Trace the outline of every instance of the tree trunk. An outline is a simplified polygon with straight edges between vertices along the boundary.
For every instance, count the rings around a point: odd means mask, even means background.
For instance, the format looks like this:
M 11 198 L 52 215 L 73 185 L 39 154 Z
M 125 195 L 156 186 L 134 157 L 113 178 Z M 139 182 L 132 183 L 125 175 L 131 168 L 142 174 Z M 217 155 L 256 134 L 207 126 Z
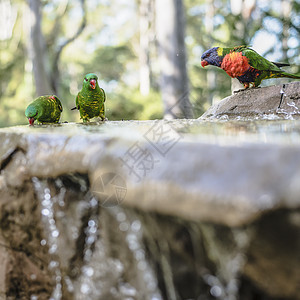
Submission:
M 85 0 L 80 0 L 80 2 L 82 14 L 81 22 L 77 30 L 74 34 L 74 35 L 64 40 L 60 45 L 54 55 L 54 59 L 53 59 L 50 77 L 51 87 L 52 85 L 53 90 L 57 92 L 59 83 L 60 77 L 59 63 L 62 52 L 66 46 L 73 42 L 76 39 L 80 36 L 86 26 L 87 22 L 87 15 L 85 3 Z M 65 5 L 66 9 L 67 5 Z
M 60 73 L 59 70 L 59 62 L 61 54 L 64 48 L 75 40 L 83 31 L 87 22 L 85 0 L 80 0 L 82 15 L 81 22 L 77 30 L 74 35 L 66 39 L 58 46 L 54 54 L 54 57 L 51 62 L 49 55 L 41 28 L 42 17 L 41 6 L 41 0 L 27 0 L 30 10 L 29 20 L 31 20 L 30 29 L 29 51 L 29 55 L 32 62 L 37 95 L 54 94 L 58 94 Z
M 161 76 L 160 83 L 160 87 L 164 105 L 164 110 L 165 118 L 189 118 L 193 117 L 193 113 L 191 104 L 189 100 L 189 90 L 186 63 L 186 53 L 184 40 L 185 30 L 185 25 L 184 12 L 182 0 L 156 0 L 156 33 L 158 45 L 159 63 Z
M 210 44 L 209 48 L 213 47 L 213 37 L 212 37 L 214 29 L 214 20 L 213 18 L 215 14 L 215 7 L 214 0 L 209 0 L 206 5 L 205 26 L 207 36 L 208 34 Z M 214 69 L 212 69 L 208 68 L 206 72 L 208 95 L 207 99 L 210 105 L 212 105 L 214 99 L 216 87 L 216 73 Z
M 46 53 L 46 49 L 43 35 L 41 29 L 41 5 L 40 0 L 28 0 L 30 10 L 30 14 L 31 14 L 29 19 L 31 23 L 30 26 L 29 54 L 32 62 L 37 96 L 48 94 L 52 94 L 54 91 L 51 89 L 50 82 L 46 69 L 46 64 L 45 66 L 46 59 L 45 57 Z
M 140 0 L 139 7 L 139 29 L 140 33 L 139 52 L 140 76 L 140 93 L 143 95 L 148 95 L 150 91 L 150 65 L 149 58 L 150 60 L 149 49 L 150 45 L 149 32 L 150 22 L 149 18 L 151 7 L 151 0 Z

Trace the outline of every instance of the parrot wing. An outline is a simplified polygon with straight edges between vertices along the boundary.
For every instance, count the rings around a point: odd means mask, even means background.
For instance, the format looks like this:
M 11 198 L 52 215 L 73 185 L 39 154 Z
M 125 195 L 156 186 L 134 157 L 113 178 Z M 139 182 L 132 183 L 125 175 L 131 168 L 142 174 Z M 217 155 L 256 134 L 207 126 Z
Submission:
M 57 105 L 58 108 L 61 113 L 63 110 L 63 108 L 60 100 L 56 97 Z
M 79 110 L 79 101 L 80 91 L 77 95 L 76 100 L 76 106 Z
M 242 51 L 242 52 L 244 56 L 248 58 L 248 61 L 249 65 L 255 69 L 262 71 L 279 72 L 283 72 L 277 65 L 271 62 L 260 55 L 255 51 L 249 48 L 247 48 Z
M 76 106 L 71 109 L 72 110 L 78 109 L 78 111 L 80 107 L 79 104 L 79 94 L 81 93 L 78 93 L 76 97 Z
M 104 89 L 100 88 L 101 89 L 103 93 L 103 98 L 104 96 L 103 101 L 104 103 L 106 100 L 106 95 Z

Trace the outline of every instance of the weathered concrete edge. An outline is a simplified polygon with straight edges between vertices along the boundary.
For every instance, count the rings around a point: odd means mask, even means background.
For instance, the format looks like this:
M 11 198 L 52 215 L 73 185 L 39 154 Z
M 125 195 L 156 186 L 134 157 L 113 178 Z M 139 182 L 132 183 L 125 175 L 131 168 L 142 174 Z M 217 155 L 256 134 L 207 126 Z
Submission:
M 137 182 L 122 165 L 120 158 L 128 149 L 132 142 L 125 139 L 107 138 L 100 135 L 94 136 L 79 136 L 73 137 L 61 135 L 54 141 L 51 136 L 33 135 L 24 136 L 17 135 L 12 140 L 12 146 L 7 148 L 7 153 L 14 153 L 9 163 L 1 172 L 0 188 L 7 186 L 20 187 L 24 181 L 34 177 L 54 177 L 74 172 L 88 174 L 92 184 L 102 174 L 106 172 L 116 172 L 125 178 L 127 186 L 127 194 L 122 205 L 135 207 L 148 211 L 153 211 L 199 221 L 199 220 L 234 226 L 239 226 L 247 223 L 256 218 L 263 213 L 279 207 L 290 208 L 300 207 L 300 188 L 298 184 L 300 177 L 300 172 L 297 167 L 300 163 L 300 148 L 278 145 L 263 145 L 247 144 L 240 146 L 221 146 L 212 144 L 181 142 L 172 150 L 168 154 L 157 168 L 148 174 L 141 182 Z M 13 178 L 6 177 L 5 168 L 15 164 L 16 168 Z M 249 173 L 251 177 L 243 176 L 242 168 L 245 159 L 252 163 L 245 166 L 251 168 Z M 277 161 L 281 161 L 283 165 L 287 165 L 287 170 L 273 164 Z M 153 150 L 145 141 L 143 145 L 152 154 Z M 265 175 L 271 171 L 273 176 L 269 178 Z M 264 163 L 259 159 L 260 155 L 265 157 Z M 59 158 L 53 162 L 53 157 Z M 199 171 L 192 172 L 194 168 Z

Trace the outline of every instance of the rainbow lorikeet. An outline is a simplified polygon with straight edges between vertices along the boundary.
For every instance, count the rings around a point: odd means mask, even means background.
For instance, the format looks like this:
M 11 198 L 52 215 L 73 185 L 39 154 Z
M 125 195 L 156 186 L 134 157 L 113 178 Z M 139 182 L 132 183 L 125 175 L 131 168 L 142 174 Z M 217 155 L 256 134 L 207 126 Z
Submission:
M 25 115 L 28 119 L 30 125 L 33 125 L 35 120 L 39 123 L 58 123 L 59 119 L 60 119 L 61 113 L 63 110 L 62 105 L 60 101 L 57 96 L 53 95 L 44 95 L 46 96 L 41 96 L 36 99 L 30 104 L 28 106 L 25 111 Z
M 76 98 L 76 106 L 71 110 L 78 109 L 80 113 L 80 118 L 85 122 L 89 121 L 89 119 L 99 116 L 102 120 L 105 120 L 105 107 L 104 103 L 106 99 L 105 91 L 101 88 L 100 88 L 97 81 L 98 79 L 97 75 L 93 73 L 90 73 L 84 76 L 83 85 L 81 90 L 78 94 Z
M 204 52 L 201 58 L 201 65 L 204 67 L 208 65 L 212 65 L 222 68 L 231 78 L 236 78 L 243 84 L 245 88 L 248 88 L 252 82 L 253 87 L 258 87 L 264 79 L 284 77 L 298 79 L 300 79 L 300 74 L 292 74 L 284 71 L 279 67 L 288 66 L 290 64 L 272 62 L 266 59 L 250 48 L 246 46 L 237 46 L 239 47 L 229 48 L 214 47 Z

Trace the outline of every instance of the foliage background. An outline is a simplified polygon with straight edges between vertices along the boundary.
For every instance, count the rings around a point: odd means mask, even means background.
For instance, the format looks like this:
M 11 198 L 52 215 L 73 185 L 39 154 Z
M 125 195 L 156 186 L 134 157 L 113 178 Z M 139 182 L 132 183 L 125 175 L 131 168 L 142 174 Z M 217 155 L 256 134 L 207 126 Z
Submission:
M 61 121 L 79 121 L 79 113 L 69 110 L 74 106 L 76 94 L 80 91 L 84 74 L 94 72 L 98 74 L 100 84 L 107 92 L 107 116 L 109 120 L 134 119 L 151 119 L 162 118 L 164 114 L 160 83 L 160 73 L 167 70 L 159 70 L 159 53 L 157 49 L 157 33 L 163 28 L 155 25 L 156 6 L 153 0 L 55 0 L 51 1 L 45 0 L 0 0 L 0 127 L 27 123 L 24 113 L 26 107 L 37 95 L 37 88 L 33 73 L 33 58 L 31 51 L 30 27 L 34 18 L 29 8 L 30 2 L 34 1 L 41 6 L 41 27 L 45 53 L 43 63 L 47 72 L 55 75 L 58 83 L 56 93 L 62 101 L 64 108 Z M 294 0 L 230 0 L 184 0 L 182 12 L 185 18 L 185 43 L 187 55 L 186 63 L 189 82 L 189 98 L 194 111 L 194 117 L 199 117 L 213 102 L 231 94 L 232 81 L 223 71 L 216 68 L 203 69 L 200 64 L 200 57 L 205 50 L 214 46 L 233 46 L 243 44 L 248 44 L 261 54 L 273 61 L 289 62 L 292 66 L 287 71 L 300 72 L 300 0 Z M 148 38 L 147 63 L 149 70 L 149 92 L 140 89 L 143 79 L 139 73 L 141 66 L 141 35 Z M 53 70 L 56 55 L 60 46 L 69 38 L 75 35 L 84 19 L 86 22 L 83 31 L 62 49 L 57 65 L 59 77 Z M 140 22 L 145 16 L 140 14 L 140 6 L 147 4 L 150 8 L 147 17 L 147 31 L 141 32 Z M 264 85 L 290 81 L 288 79 L 264 80 Z M 166 10 L 166 21 L 169 14 Z

